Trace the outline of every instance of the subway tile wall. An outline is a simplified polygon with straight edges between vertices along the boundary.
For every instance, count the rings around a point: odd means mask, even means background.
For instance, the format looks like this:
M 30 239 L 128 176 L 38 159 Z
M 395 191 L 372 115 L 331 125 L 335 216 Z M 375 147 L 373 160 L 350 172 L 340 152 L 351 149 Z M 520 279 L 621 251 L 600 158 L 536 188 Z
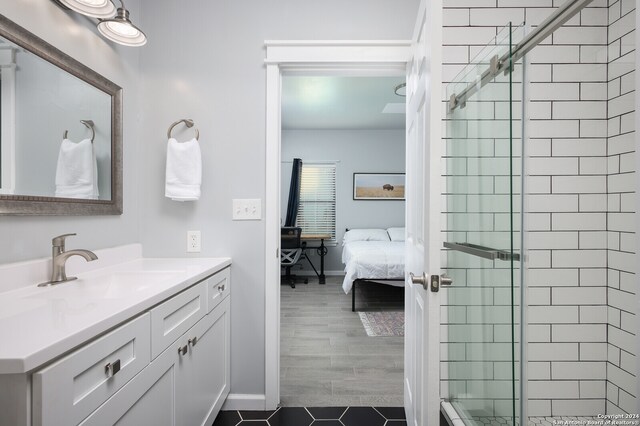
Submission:
M 528 118 L 527 241 L 529 249 L 528 295 L 529 301 L 529 416 L 584 416 L 635 410 L 635 312 L 632 306 L 635 294 L 635 183 L 634 58 L 635 0 L 596 0 L 529 54 Z M 444 53 L 443 78 L 445 86 L 472 60 L 506 23 L 537 25 L 563 1 L 553 0 L 444 0 Z M 449 361 L 467 362 L 465 344 L 456 342 L 450 326 L 475 325 L 470 315 L 471 307 L 457 303 L 443 308 L 443 335 L 452 342 L 443 345 L 442 352 Z M 446 220 L 451 225 L 453 212 L 477 212 L 472 195 L 456 196 L 445 194 Z M 476 156 L 491 156 L 500 153 L 497 140 L 477 140 Z M 505 366 L 497 353 L 494 365 L 482 365 L 483 377 L 499 377 Z M 444 380 L 443 395 L 456 386 L 467 392 L 473 384 L 470 377 L 468 384 Z M 499 185 L 489 176 L 474 177 L 474 185 Z M 500 294 L 500 279 L 494 280 L 489 295 L 476 295 L 487 298 Z M 497 325 L 493 324 L 494 345 L 501 345 Z M 443 378 L 449 374 L 450 363 L 444 360 L 442 367 Z M 462 167 L 449 157 L 447 167 Z M 490 220 L 484 211 L 476 220 Z M 448 228 L 449 233 L 469 230 Z M 482 329 L 476 335 L 485 335 L 489 331 Z
M 635 412 L 636 376 L 636 363 L 634 338 L 637 331 L 635 301 L 637 281 L 635 277 L 636 268 L 635 261 L 635 201 L 635 78 L 635 0 L 610 0 L 608 11 L 608 48 L 607 52 L 608 68 L 607 95 L 608 102 L 607 151 L 607 259 L 608 269 L 607 320 L 608 332 L 607 359 L 607 382 L 606 395 L 608 413 Z

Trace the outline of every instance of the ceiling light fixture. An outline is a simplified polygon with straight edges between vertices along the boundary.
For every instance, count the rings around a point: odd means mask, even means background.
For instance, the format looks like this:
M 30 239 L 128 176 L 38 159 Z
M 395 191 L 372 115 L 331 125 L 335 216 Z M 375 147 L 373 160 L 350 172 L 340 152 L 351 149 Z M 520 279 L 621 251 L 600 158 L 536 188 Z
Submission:
M 394 91 L 397 96 L 406 97 L 406 82 L 395 86 Z
M 117 15 L 109 19 L 101 19 L 98 25 L 98 29 L 103 36 L 108 39 L 117 43 L 127 46 L 141 46 L 147 43 L 146 35 L 129 20 L 129 12 L 125 7 L 124 2 L 120 0 L 122 7 L 117 9 Z M 87 1 L 99 1 L 97 0 L 84 0 Z
M 113 17 L 116 13 L 116 8 L 111 0 L 53 0 L 63 7 L 93 18 L 105 19 Z

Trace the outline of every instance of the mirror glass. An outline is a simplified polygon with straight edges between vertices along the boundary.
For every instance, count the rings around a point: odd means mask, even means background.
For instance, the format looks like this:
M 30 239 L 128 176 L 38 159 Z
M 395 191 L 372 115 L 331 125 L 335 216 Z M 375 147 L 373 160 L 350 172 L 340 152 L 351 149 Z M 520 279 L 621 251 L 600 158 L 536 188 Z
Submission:
M 111 96 L 65 71 L 3 38 L 0 39 L 0 193 L 6 195 L 19 195 L 66 198 L 111 200 Z
M 0 214 L 37 215 L 67 215 L 122 214 L 122 88 L 0 14 Z

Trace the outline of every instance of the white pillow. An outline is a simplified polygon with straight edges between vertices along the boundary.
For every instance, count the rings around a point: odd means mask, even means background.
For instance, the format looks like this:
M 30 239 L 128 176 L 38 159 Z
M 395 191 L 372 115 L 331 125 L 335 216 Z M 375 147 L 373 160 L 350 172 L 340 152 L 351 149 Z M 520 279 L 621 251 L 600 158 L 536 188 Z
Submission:
M 405 235 L 406 231 L 404 227 L 398 227 L 394 228 L 388 228 L 387 231 L 391 241 L 405 241 Z
M 351 229 L 345 233 L 343 241 L 343 245 L 349 242 L 358 241 L 390 241 L 389 236 L 386 230 L 382 229 Z

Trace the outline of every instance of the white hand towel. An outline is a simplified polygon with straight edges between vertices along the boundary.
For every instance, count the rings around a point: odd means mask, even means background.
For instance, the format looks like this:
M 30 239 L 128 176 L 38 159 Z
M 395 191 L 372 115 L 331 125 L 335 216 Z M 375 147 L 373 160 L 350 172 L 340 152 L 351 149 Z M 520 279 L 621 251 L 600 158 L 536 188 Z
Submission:
M 85 139 L 77 143 L 72 142 L 68 139 L 64 139 L 61 144 L 58 158 L 55 182 L 56 186 L 55 197 L 71 198 L 94 199 L 98 199 L 97 170 L 97 163 L 92 143 L 90 139 Z
M 171 137 L 168 142 L 166 166 L 166 177 L 165 196 L 175 201 L 194 201 L 199 199 L 201 194 L 202 168 L 201 152 L 199 143 L 195 138 L 181 143 Z

